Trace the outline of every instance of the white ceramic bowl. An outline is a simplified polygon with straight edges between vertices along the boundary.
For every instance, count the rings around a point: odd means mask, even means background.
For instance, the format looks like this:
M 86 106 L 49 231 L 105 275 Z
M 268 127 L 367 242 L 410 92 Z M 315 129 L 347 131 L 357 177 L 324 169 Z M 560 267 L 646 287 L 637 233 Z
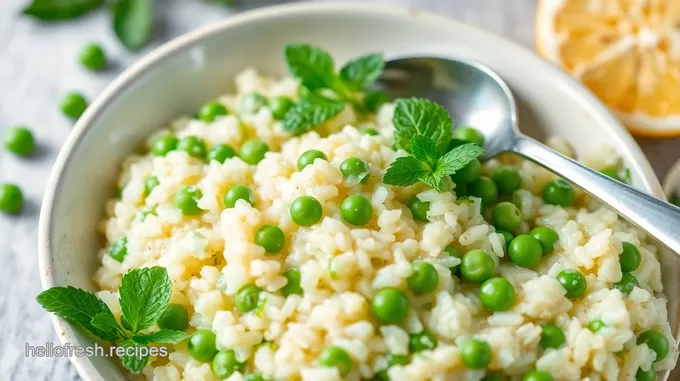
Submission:
M 206 100 L 230 91 L 235 74 L 247 66 L 255 66 L 268 74 L 283 75 L 282 47 L 289 42 L 306 42 L 319 45 L 331 51 L 338 62 L 367 52 L 382 51 L 389 57 L 417 54 L 466 57 L 486 64 L 498 72 L 510 85 L 519 103 L 519 124 L 522 130 L 538 138 L 554 135 L 564 136 L 578 151 L 589 151 L 603 145 L 615 146 L 631 171 L 634 185 L 662 197 L 663 192 L 649 164 L 634 141 L 613 117 L 588 91 L 557 68 L 537 57 L 534 53 L 507 40 L 450 19 L 413 9 L 351 4 L 319 4 L 303 3 L 261 9 L 241 14 L 182 36 L 162 46 L 127 70 L 99 96 L 77 123 L 59 155 L 47 187 L 41 214 L 39 252 L 43 287 L 67 284 L 92 290 L 91 276 L 97 265 L 96 252 L 102 242 L 96 228 L 101 219 L 105 201 L 114 194 L 113 185 L 118 175 L 120 161 L 151 132 L 179 115 L 193 112 Z M 115 363 L 104 358 L 71 358 L 83 380 L 120 380 L 125 378 Z M 665 261 L 664 284 L 669 293 L 672 326 L 676 327 L 678 300 L 677 262 Z M 55 318 L 54 323 L 61 342 L 80 345 L 92 345 L 92 340 L 65 322 Z

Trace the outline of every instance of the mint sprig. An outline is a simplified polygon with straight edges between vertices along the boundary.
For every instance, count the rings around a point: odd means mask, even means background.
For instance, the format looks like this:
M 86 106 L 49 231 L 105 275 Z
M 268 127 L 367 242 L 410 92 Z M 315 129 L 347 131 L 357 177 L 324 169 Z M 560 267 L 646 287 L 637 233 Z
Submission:
M 339 114 L 345 107 L 345 103 L 327 98 L 313 93 L 309 93 L 302 97 L 296 105 L 292 109 L 288 111 L 285 117 L 283 126 L 285 130 L 295 135 L 298 135 L 308 131 Z
M 124 276 L 119 290 L 120 296 L 119 300 L 123 314 L 120 319 L 126 323 L 121 325 L 115 318 L 108 306 L 94 294 L 75 287 L 53 287 L 40 293 L 36 299 L 44 309 L 70 322 L 79 324 L 88 331 L 100 339 L 115 342 L 120 340 L 119 346 L 145 346 L 150 343 L 165 344 L 176 344 L 185 339 L 187 335 L 180 331 L 163 329 L 149 333 L 140 333 L 139 331 L 150 327 L 167 308 L 172 290 L 172 283 L 164 267 L 150 267 L 128 271 Z M 148 361 L 148 357 L 122 356 L 120 361 L 126 369 L 135 374 L 141 372 Z
M 432 101 L 420 98 L 405 98 L 397 100 L 393 116 L 393 122 L 395 129 L 395 143 L 397 147 L 405 150 L 411 153 L 411 145 L 413 136 L 420 135 L 428 138 L 435 144 L 438 154 L 443 153 L 452 137 L 452 120 L 448 113 L 444 108 Z

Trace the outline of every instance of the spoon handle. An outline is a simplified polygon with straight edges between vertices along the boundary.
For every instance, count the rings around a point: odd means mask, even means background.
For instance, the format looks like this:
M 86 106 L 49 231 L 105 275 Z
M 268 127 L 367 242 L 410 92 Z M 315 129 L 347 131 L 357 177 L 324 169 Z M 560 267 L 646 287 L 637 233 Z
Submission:
M 549 169 L 558 175 L 581 187 L 585 191 L 609 206 L 619 214 L 664 244 L 680 257 L 680 208 L 611 178 L 555 151 L 529 137 L 523 136 L 518 136 L 513 146 L 513 151 Z

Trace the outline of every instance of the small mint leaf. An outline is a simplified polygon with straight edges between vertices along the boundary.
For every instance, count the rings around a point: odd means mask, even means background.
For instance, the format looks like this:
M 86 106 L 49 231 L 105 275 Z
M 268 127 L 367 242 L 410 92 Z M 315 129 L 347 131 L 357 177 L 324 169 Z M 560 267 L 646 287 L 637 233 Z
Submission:
M 402 186 L 409 186 L 415 184 L 423 176 L 427 173 L 426 169 L 422 167 L 421 163 L 415 158 L 411 156 L 397 158 L 387 170 L 383 178 L 383 184 Z
M 313 91 L 322 88 L 332 88 L 336 78 L 333 59 L 329 53 L 320 48 L 307 44 L 287 44 L 284 49 L 284 53 L 287 69 L 295 78 L 299 79 L 304 86 Z
M 395 110 L 393 116 L 393 122 L 395 129 L 395 143 L 397 148 L 402 148 L 411 153 L 411 143 L 413 136 L 418 135 L 426 136 L 432 140 L 437 148 L 437 151 L 444 151 L 451 139 L 452 133 L 452 121 L 447 111 L 439 105 L 426 99 L 417 98 L 397 99 Z
M 141 334 L 133 336 L 133 340 L 138 343 L 145 344 L 155 343 L 158 344 L 176 344 L 184 340 L 187 336 L 187 334 L 181 331 L 168 329 L 163 329 L 147 334 Z
M 359 91 L 364 90 L 372 86 L 382 73 L 385 65 L 383 53 L 377 53 L 360 57 L 350 61 L 340 69 L 340 77 L 345 85 L 350 89 L 354 91 Z
M 148 347 L 145 345 L 137 343 L 130 339 L 121 342 L 119 346 L 125 349 L 125 353 L 120 357 L 122 366 L 134 374 L 139 374 L 144 368 L 148 362 L 149 358 L 149 354 Z
M 436 164 L 436 168 L 433 174 L 437 177 L 449 176 L 462 168 L 473 160 L 481 156 L 485 153 L 485 150 L 479 146 L 473 143 L 468 143 L 461 145 L 454 148 L 439 159 Z
M 421 181 L 427 185 L 435 189 L 440 192 L 443 192 L 444 189 L 445 179 L 444 177 L 436 176 L 435 174 L 431 173 L 427 173 L 421 177 L 420 180 Z
M 136 333 L 140 330 L 150 327 L 166 309 L 169 302 L 172 290 L 172 282 L 169 277 L 165 268 L 157 266 L 147 268 L 135 269 L 128 272 L 123 276 L 121 285 L 119 289 L 121 310 L 126 321 L 129 324 L 131 332 Z
M 413 156 L 418 160 L 427 164 L 430 168 L 434 168 L 438 158 L 439 158 L 436 147 L 434 142 L 428 138 L 420 135 L 414 135 L 411 143 Z
M 302 98 L 295 106 L 286 113 L 283 125 L 284 130 L 294 135 L 298 135 L 308 131 L 339 114 L 346 105 L 342 102 L 330 99 L 313 93 L 309 93 Z

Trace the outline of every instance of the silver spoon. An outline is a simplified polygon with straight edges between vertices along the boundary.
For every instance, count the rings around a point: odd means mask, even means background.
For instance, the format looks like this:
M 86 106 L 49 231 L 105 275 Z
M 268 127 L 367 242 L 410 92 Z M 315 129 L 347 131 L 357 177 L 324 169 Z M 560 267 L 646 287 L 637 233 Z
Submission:
M 680 256 L 680 209 L 672 205 L 587 167 L 553 150 L 520 132 L 517 126 L 517 116 L 515 100 L 507 84 L 491 69 L 477 62 L 429 57 L 408 57 L 389 61 L 379 84 L 392 97 L 406 97 L 413 96 L 427 98 L 440 104 L 449 111 L 457 124 L 469 125 L 481 131 L 485 137 L 486 158 L 491 158 L 503 152 L 514 152 L 539 164 L 577 185 L 661 242 Z

